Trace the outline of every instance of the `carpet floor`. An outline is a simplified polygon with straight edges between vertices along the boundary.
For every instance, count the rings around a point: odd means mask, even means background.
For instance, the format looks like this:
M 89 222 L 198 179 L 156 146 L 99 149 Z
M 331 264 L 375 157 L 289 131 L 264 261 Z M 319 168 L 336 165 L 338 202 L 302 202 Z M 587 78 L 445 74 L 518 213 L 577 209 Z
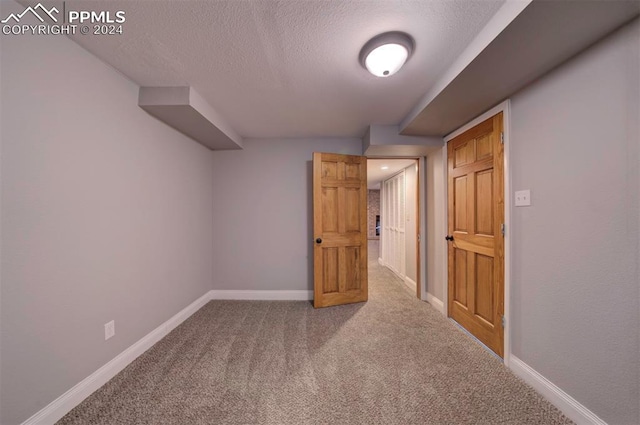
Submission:
M 508 370 L 503 364 L 426 303 L 420 302 L 394 274 L 377 264 L 373 245 L 370 257 L 369 302 L 315 310 L 309 302 L 240 301 L 211 301 L 58 422 L 64 424 L 330 424 L 571 424 L 566 417 Z

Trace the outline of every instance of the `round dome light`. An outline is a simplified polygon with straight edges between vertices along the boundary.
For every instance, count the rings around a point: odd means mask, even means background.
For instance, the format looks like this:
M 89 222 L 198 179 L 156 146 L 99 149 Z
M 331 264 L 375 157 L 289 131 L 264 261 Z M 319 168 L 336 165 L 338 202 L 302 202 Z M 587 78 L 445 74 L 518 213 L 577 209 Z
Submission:
M 375 37 L 365 44 L 360 53 L 360 64 L 376 77 L 387 77 L 397 73 L 411 55 L 413 51 L 413 40 L 409 35 L 399 32 L 388 32 Z

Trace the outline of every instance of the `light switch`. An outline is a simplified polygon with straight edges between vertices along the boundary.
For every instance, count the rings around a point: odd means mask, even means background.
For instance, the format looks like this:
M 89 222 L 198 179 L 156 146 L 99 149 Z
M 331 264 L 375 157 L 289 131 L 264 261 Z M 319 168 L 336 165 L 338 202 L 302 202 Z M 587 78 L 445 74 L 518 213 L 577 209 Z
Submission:
M 531 199 L 530 190 L 523 190 L 519 191 L 515 191 L 515 206 L 530 206 L 531 204 Z

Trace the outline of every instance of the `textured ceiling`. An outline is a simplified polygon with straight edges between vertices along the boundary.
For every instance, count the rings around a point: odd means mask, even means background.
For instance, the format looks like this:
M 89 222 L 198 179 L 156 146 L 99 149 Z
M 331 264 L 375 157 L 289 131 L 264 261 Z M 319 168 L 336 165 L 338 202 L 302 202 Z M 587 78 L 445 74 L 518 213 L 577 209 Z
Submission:
M 361 137 L 369 124 L 398 124 L 502 5 L 503 1 L 480 0 L 312 1 L 295 0 L 167 1 L 104 1 L 66 0 L 66 10 L 125 10 L 124 35 L 103 36 L 77 35 L 74 40 L 141 86 L 169 86 L 188 85 L 194 87 L 241 136 L 259 138 L 282 137 L 341 136 Z M 392 30 L 406 31 L 416 39 L 415 53 L 399 73 L 386 79 L 374 78 L 359 66 L 358 55 L 361 48 L 373 35 Z

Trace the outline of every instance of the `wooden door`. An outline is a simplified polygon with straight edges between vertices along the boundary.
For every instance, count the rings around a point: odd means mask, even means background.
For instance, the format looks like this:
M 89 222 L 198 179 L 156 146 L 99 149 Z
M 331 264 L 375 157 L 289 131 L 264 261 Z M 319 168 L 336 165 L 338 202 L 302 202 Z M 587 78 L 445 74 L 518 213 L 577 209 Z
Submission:
M 503 124 L 502 112 L 448 141 L 448 314 L 498 355 L 503 356 L 503 334 L 502 319 L 504 308 L 504 238 L 502 231 L 504 220 L 504 183 L 503 179 L 504 161 L 502 140 Z
M 314 153 L 313 162 L 314 251 L 314 308 L 368 301 L 367 271 L 367 198 L 366 157 L 321 153 Z

